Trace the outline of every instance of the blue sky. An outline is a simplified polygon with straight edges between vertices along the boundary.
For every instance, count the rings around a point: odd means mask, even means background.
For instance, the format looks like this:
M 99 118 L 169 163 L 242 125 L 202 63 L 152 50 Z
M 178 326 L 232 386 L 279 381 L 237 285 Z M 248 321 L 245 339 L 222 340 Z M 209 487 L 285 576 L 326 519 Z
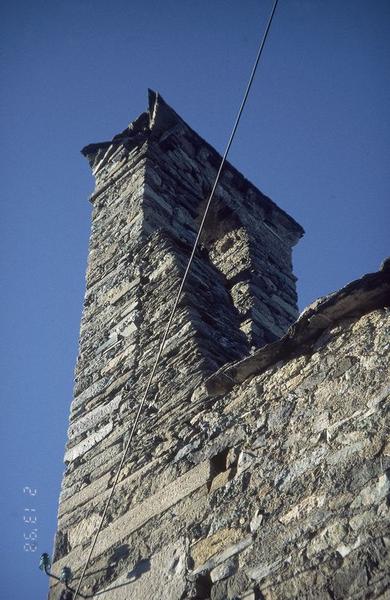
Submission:
M 3 1 L 0 9 L 1 45 L 0 61 L 2 90 L 0 99 L 2 192 L 0 225 L 2 401 L 1 446 L 3 469 L 1 503 L 3 552 L 0 597 L 6 599 L 44 598 L 48 583 L 37 567 L 40 552 L 52 549 L 81 312 L 90 220 L 88 197 L 94 187 L 88 164 L 78 152 L 87 143 L 110 139 L 147 107 L 147 87 L 158 90 L 189 124 L 221 152 L 226 143 L 272 2 L 267 0 L 197 0 L 126 0 Z M 294 252 L 300 307 L 377 267 L 388 251 L 390 169 L 390 41 L 390 2 L 381 0 L 280 0 L 265 52 L 229 159 L 236 167 L 305 227 L 307 233 Z M 35 553 L 23 551 L 24 535 L 29 536 L 37 528 L 38 548 Z M 38 517 L 35 527 L 22 521 L 27 513 Z M 38 490 L 34 497 L 22 491 L 25 486 Z

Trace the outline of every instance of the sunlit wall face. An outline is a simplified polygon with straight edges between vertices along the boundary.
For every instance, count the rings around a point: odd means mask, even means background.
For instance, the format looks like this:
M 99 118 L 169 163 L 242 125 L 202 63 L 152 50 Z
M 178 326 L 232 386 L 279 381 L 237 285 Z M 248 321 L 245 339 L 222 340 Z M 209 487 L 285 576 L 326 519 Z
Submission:
M 149 2 L 118 0 L 109 5 L 101 0 L 65 3 L 21 0 L 1 7 L 1 114 L 2 217 L 1 224 L 2 318 L 1 354 L 4 366 L 1 387 L 3 399 L 1 441 L 4 455 L 2 509 L 5 524 L 2 541 L 7 551 L 0 588 L 4 598 L 44 597 L 48 583 L 38 568 L 39 553 L 52 547 L 80 319 L 91 209 L 86 199 L 92 190 L 91 173 L 77 151 L 91 140 L 109 139 L 145 107 L 146 88 L 158 89 L 198 132 L 221 151 L 226 140 L 272 3 L 249 0 L 244 3 L 172 1 Z M 306 235 L 295 250 L 294 268 L 297 275 L 300 308 L 365 272 L 375 270 L 388 251 L 390 128 L 388 109 L 390 60 L 389 43 L 390 5 L 386 0 L 366 1 L 280 0 L 264 58 L 231 154 L 231 161 L 253 182 L 305 227 Z M 37 552 L 24 552 L 26 530 L 23 518 L 25 509 L 37 510 Z M 33 504 L 23 491 L 26 486 L 38 491 Z

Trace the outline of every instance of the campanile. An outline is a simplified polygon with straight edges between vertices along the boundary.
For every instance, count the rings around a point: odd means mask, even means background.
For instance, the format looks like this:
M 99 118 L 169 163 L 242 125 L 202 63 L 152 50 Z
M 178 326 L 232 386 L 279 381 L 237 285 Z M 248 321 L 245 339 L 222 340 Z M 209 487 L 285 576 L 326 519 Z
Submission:
M 78 578 L 104 506 L 130 428 L 197 231 L 201 213 L 222 157 L 180 118 L 158 93 L 149 91 L 149 108 L 110 141 L 90 144 L 82 150 L 94 174 L 96 187 L 90 199 L 93 207 L 85 296 L 65 459 L 66 468 L 62 484 L 52 572 L 67 564 Z M 199 425 L 196 408 L 204 379 L 227 362 L 243 358 L 257 348 L 280 337 L 297 317 L 295 278 L 292 271 L 291 250 L 304 232 L 299 225 L 227 162 L 219 184 L 187 285 L 178 309 L 147 406 L 112 503 L 82 589 L 82 594 L 92 594 L 122 579 L 132 566 L 164 551 L 171 542 L 167 527 L 171 519 L 178 517 L 178 528 L 189 529 L 201 518 L 201 508 L 195 503 L 190 511 L 185 508 L 186 496 L 208 481 L 211 475 L 192 469 L 172 457 L 171 442 L 176 440 L 185 456 L 189 428 Z M 107 592 L 103 599 L 142 598 L 130 585 L 126 591 Z M 180 548 L 175 546 L 171 551 L 173 564 L 180 559 Z M 57 598 L 61 592 L 55 583 L 49 598 Z M 172 589 L 165 598 L 184 598 Z

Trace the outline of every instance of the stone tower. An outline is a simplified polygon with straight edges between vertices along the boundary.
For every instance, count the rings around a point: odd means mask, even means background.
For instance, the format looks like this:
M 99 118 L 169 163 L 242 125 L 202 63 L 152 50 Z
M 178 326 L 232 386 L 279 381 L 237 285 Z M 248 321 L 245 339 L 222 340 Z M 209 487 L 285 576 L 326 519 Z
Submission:
M 193 243 L 204 204 L 222 157 L 178 116 L 157 93 L 149 92 L 149 109 L 109 142 L 90 144 L 83 149 L 96 180 L 96 188 L 91 197 L 93 211 L 84 307 L 81 325 L 79 351 L 69 429 L 55 546 L 53 572 L 67 564 L 78 577 L 111 485 L 167 318 Z M 291 264 L 291 249 L 303 234 L 302 228 L 227 162 L 217 191 L 185 291 L 179 307 L 138 433 L 128 457 L 82 590 L 86 594 L 114 584 L 137 564 L 148 568 L 147 558 L 162 551 L 167 543 L 167 556 L 179 561 L 182 543 L 171 546 L 172 538 L 165 535 L 166 522 L 176 515 L 176 505 L 211 479 L 221 457 L 217 451 L 214 463 L 189 470 L 179 458 L 185 456 L 189 430 L 195 425 L 202 381 L 227 362 L 241 359 L 259 347 L 280 337 L 297 316 L 295 281 Z M 106 593 L 105 599 L 157 597 L 152 594 L 142 597 L 136 587 Z M 181 598 L 169 588 L 160 598 Z M 199 517 L 196 507 L 188 510 L 194 523 Z M 58 597 L 58 585 L 54 585 L 50 598 Z M 146 522 L 154 524 L 146 534 L 142 527 Z M 174 439 L 176 458 L 171 453 Z M 141 573 L 133 572 L 135 582 Z

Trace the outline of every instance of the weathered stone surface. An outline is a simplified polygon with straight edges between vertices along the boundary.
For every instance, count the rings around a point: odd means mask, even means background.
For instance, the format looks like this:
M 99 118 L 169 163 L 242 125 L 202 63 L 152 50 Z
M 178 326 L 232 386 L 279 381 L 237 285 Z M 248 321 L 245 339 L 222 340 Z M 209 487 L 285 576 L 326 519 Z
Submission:
M 156 597 L 156 590 L 159 589 L 158 598 L 162 600 L 170 600 L 173 598 L 181 598 L 186 589 L 185 568 L 185 547 L 183 543 L 178 542 L 167 547 L 162 551 L 154 555 L 149 559 L 144 559 L 140 561 L 127 573 L 123 575 L 112 585 L 102 591 L 103 597 L 109 600 L 138 600 L 142 598 L 152 598 Z
M 237 562 L 233 559 L 228 559 L 227 561 L 218 566 L 211 570 L 210 574 L 211 580 L 214 583 L 221 580 L 231 576 L 236 572 L 237 568 Z
M 115 600 L 159 598 L 170 600 L 192 598 L 219 600 L 360 598 L 385 598 L 390 584 L 389 484 L 390 462 L 388 419 L 389 402 L 390 276 L 388 265 L 309 307 L 281 340 L 296 312 L 295 280 L 291 270 L 291 247 L 303 232 L 296 223 L 228 165 L 168 341 L 155 382 L 126 459 L 81 590 L 83 594 Z M 93 168 L 96 182 L 85 301 L 66 456 L 67 464 L 62 486 L 53 570 L 56 574 L 67 564 L 78 577 L 110 491 L 181 275 L 196 233 L 199 214 L 221 157 L 153 93 L 148 111 L 110 142 L 90 145 L 84 150 Z M 61 586 L 53 580 L 49 599 L 59 598 Z M 252 344 L 259 346 L 273 342 L 249 355 Z
M 198 569 L 212 557 L 241 539 L 242 535 L 241 531 L 234 529 L 230 529 L 222 528 L 213 534 L 195 544 L 190 551 L 193 562 L 194 569 Z
M 253 374 L 265 370 L 271 365 L 290 356 L 308 352 L 321 334 L 344 319 L 357 317 L 377 308 L 390 305 L 390 280 L 388 267 L 384 266 L 380 272 L 369 274 L 349 284 L 339 291 L 316 301 L 305 310 L 282 338 L 274 343 L 266 346 L 240 362 L 225 366 L 209 378 L 206 382 L 207 391 L 211 394 L 219 394 L 227 391 L 236 383 L 240 383 Z M 352 357 L 343 357 L 331 376 L 336 377 L 345 373 L 352 365 Z

